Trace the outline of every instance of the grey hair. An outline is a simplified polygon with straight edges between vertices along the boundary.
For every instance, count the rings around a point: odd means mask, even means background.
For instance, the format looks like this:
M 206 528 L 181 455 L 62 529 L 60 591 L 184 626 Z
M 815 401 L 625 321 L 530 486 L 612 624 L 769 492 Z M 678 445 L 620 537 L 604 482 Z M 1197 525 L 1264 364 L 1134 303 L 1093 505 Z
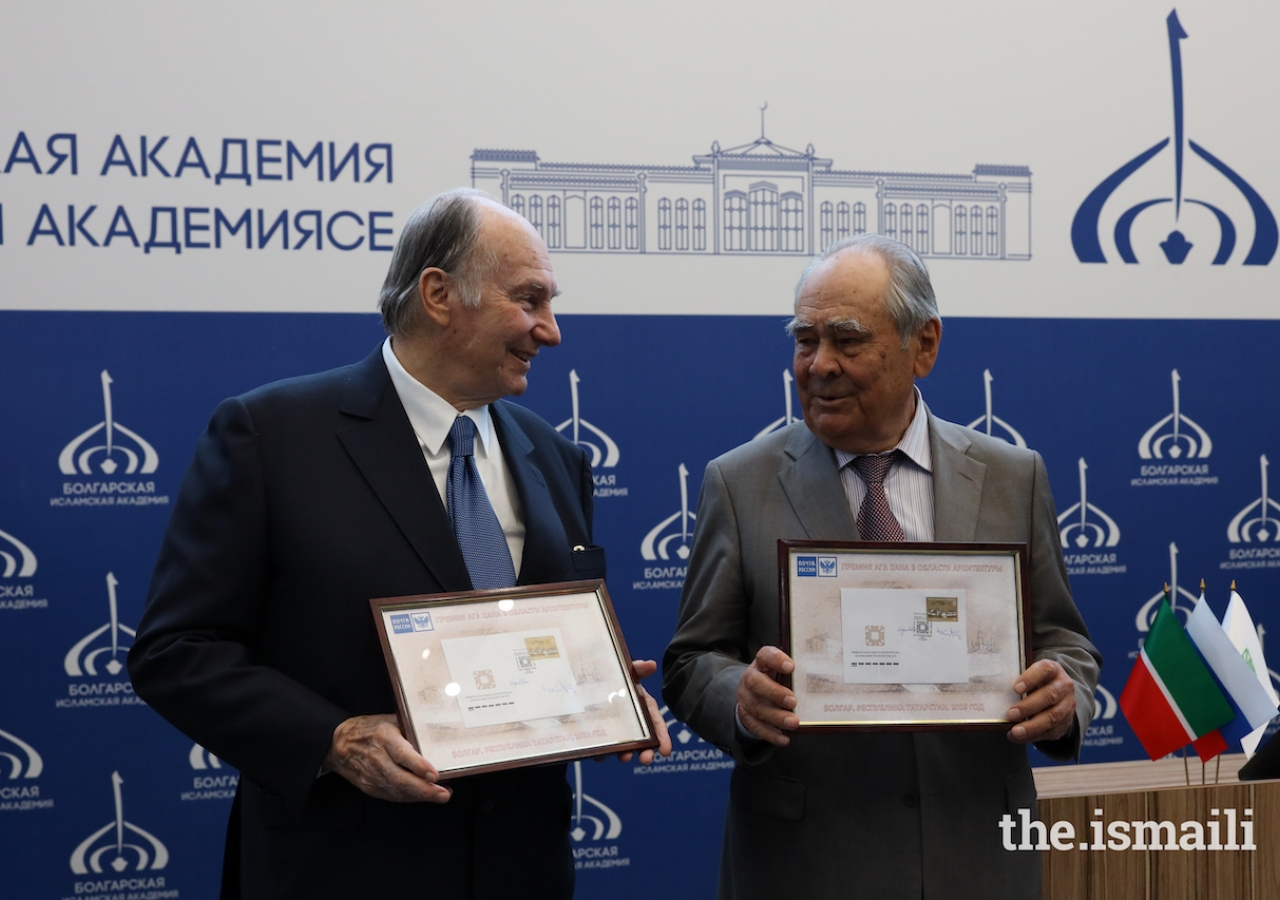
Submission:
M 940 320 L 936 299 L 927 268 L 919 256 L 905 244 L 879 234 L 859 234 L 835 242 L 810 261 L 796 286 L 795 297 L 797 303 L 807 282 L 815 270 L 826 261 L 845 252 L 875 253 L 885 264 L 889 274 L 889 282 L 884 299 L 888 311 L 895 324 L 904 349 L 909 346 L 911 337 L 933 320 Z M 791 335 L 800 324 L 794 317 L 786 327 Z
M 409 217 L 397 242 L 379 298 L 379 308 L 387 334 L 403 336 L 411 330 L 418 317 L 417 289 L 422 273 L 428 268 L 438 268 L 454 278 L 464 305 L 475 307 L 480 304 L 480 284 L 497 266 L 492 253 L 479 238 L 482 220 L 481 209 L 483 201 L 493 201 L 485 192 L 467 188 L 459 188 L 441 194 L 418 207 Z

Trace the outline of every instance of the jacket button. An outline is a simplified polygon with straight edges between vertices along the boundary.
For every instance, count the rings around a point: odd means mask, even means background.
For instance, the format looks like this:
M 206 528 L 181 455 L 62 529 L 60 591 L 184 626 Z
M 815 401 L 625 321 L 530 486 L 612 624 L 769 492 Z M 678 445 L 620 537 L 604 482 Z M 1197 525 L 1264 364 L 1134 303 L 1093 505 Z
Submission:
M 904 805 L 909 808 L 916 808 L 919 804 L 919 796 L 914 792 L 909 792 L 903 795 L 902 801 Z

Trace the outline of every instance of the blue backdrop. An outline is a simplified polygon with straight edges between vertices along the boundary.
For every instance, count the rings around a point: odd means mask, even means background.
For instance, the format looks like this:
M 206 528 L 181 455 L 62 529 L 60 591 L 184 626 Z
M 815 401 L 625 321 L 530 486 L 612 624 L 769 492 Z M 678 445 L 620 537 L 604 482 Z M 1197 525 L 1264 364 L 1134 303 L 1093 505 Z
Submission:
M 61 313 L 0 311 L 0 351 L 10 375 L 0 385 L 0 533 L 0 605 L 0 846 L 4 847 L 6 895 L 21 897 L 91 896 L 114 883 L 144 895 L 213 898 L 235 772 L 198 749 L 132 696 L 122 662 L 145 599 L 152 564 L 193 445 L 218 400 L 273 379 L 352 362 L 374 349 L 382 334 L 376 316 L 344 314 Z M 1278 322 L 946 319 L 939 366 L 920 388 L 935 414 L 1015 441 L 1019 436 L 1045 456 L 1060 513 L 1081 502 L 1083 458 L 1088 511 L 1064 516 L 1073 593 L 1105 658 L 1099 712 L 1083 753 L 1085 763 L 1142 758 L 1141 749 L 1114 707 L 1141 639 L 1140 611 L 1176 570 L 1177 588 L 1197 596 L 1201 576 L 1220 615 L 1233 577 L 1263 629 L 1276 619 L 1280 573 L 1266 549 L 1277 547 L 1276 523 L 1253 527 L 1247 541 L 1228 538 L 1231 519 L 1262 496 L 1263 456 L 1280 448 L 1280 429 L 1265 386 L 1280 382 Z M 779 317 L 562 315 L 563 345 L 538 356 L 524 403 L 552 423 L 598 447 L 596 538 L 608 548 L 609 589 L 635 655 L 660 658 L 673 628 L 685 563 L 680 553 L 706 461 L 799 411 L 789 382 L 790 346 Z M 649 770 L 610 761 L 571 768 L 578 797 L 575 839 L 581 897 L 709 896 L 713 889 L 730 761 L 669 717 L 677 753 Z M 117 774 L 124 837 L 170 859 L 164 868 L 120 874 L 70 871 L 66 860 L 86 840 L 85 856 L 115 842 Z M 91 474 L 62 472 L 58 458 L 79 435 L 106 421 L 103 372 L 108 372 L 115 472 L 104 474 L 105 448 L 88 459 Z M 105 426 L 79 443 L 77 452 L 105 444 Z M 1149 440 L 1164 456 L 1143 459 L 1139 444 L 1155 425 Z M 146 474 L 146 443 L 159 462 Z

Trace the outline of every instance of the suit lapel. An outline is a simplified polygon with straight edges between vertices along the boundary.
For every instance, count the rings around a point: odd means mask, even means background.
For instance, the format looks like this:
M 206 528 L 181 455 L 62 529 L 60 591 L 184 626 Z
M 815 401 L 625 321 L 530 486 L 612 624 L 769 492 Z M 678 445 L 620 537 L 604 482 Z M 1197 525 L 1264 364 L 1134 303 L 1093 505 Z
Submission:
M 783 490 L 808 539 L 823 540 L 858 540 L 858 532 L 837 468 L 833 451 L 821 442 L 803 425 L 796 425 L 784 449 L 784 460 L 778 476 Z
M 569 549 L 564 527 L 556 513 L 554 502 L 544 476 L 533 461 L 534 444 L 506 410 L 502 403 L 494 403 L 490 407 L 505 461 L 513 479 L 520 502 L 525 531 L 525 540 L 517 583 L 522 585 L 562 581 L 569 565 L 566 555 Z
M 444 592 L 470 590 L 472 585 L 449 518 L 419 444 L 388 375 L 379 350 L 354 368 L 340 410 L 346 415 L 361 421 L 337 436 L 367 482 Z
M 929 413 L 930 442 L 933 461 L 934 522 L 935 540 L 942 542 L 966 542 L 975 540 L 986 465 L 968 456 L 967 452 L 972 443 L 964 428 L 938 419 Z

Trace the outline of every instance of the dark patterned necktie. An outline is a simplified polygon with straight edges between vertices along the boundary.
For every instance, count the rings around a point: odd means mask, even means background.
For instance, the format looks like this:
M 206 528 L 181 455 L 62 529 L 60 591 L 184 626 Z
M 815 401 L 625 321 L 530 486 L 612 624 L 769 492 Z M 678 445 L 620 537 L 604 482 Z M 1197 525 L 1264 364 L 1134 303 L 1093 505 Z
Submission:
M 883 482 L 890 469 L 896 461 L 899 451 L 894 451 L 883 455 L 862 455 L 853 459 L 850 464 L 866 484 L 867 492 L 857 516 L 857 525 L 861 539 L 867 541 L 904 541 L 905 537 L 901 525 L 891 511 L 885 492 Z
M 510 552 L 504 533 L 488 498 L 474 461 L 474 424 L 468 416 L 457 416 L 449 434 L 451 457 L 447 480 L 447 501 L 454 532 L 464 558 L 474 589 L 482 590 L 515 586 L 516 578 Z

